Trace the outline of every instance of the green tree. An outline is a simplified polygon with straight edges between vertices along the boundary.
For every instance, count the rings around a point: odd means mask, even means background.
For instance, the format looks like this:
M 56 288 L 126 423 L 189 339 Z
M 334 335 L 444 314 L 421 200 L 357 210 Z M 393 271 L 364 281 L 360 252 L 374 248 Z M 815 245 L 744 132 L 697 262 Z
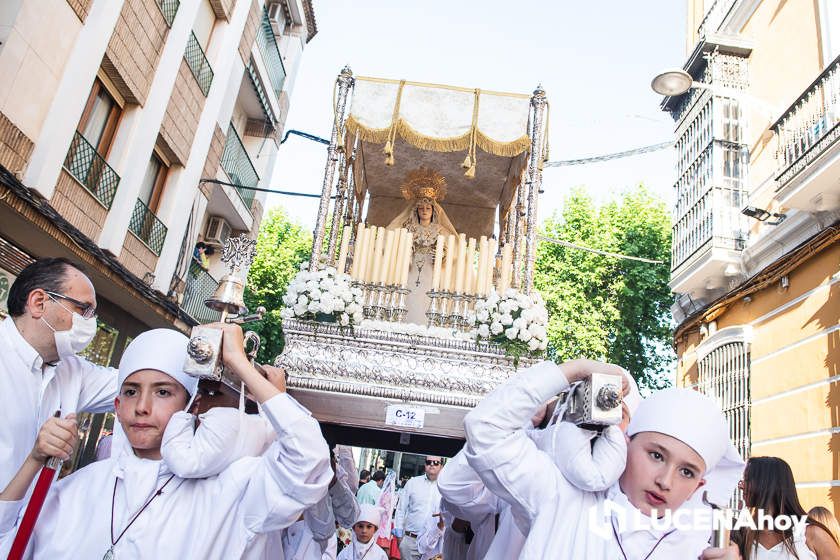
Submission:
M 263 306 L 268 310 L 262 321 L 248 326 L 261 336 L 262 344 L 257 360 L 264 363 L 273 363 L 274 359 L 283 349 L 283 339 L 280 312 L 283 307 L 282 298 L 290 281 L 298 271 L 301 263 L 309 259 L 311 252 L 312 235 L 292 221 L 282 208 L 276 206 L 267 212 L 260 227 L 257 239 L 257 253 L 250 269 L 244 299 L 249 309 L 253 311 L 258 306 Z
M 549 313 L 549 356 L 557 361 L 578 357 L 606 360 L 622 365 L 632 372 L 642 386 L 656 388 L 664 385 L 663 378 L 674 358 L 670 342 L 669 321 L 670 292 L 667 285 L 670 267 L 670 220 L 664 203 L 640 185 L 619 199 L 597 208 L 584 189 L 576 189 L 567 197 L 562 214 L 546 221 L 542 230 L 546 236 L 598 250 L 662 260 L 665 264 L 653 264 L 609 257 L 545 242 L 538 247 L 534 285 L 544 297 Z

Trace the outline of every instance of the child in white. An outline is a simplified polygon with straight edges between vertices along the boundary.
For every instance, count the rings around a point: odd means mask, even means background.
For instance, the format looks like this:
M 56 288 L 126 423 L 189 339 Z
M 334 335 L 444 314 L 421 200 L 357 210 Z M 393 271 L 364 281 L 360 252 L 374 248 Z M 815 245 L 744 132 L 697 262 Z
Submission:
M 385 512 L 380 507 L 362 503 L 356 522 L 352 526 L 353 531 L 352 542 L 338 554 L 337 560 L 389 560 L 383 549 L 376 544 L 376 534 Z

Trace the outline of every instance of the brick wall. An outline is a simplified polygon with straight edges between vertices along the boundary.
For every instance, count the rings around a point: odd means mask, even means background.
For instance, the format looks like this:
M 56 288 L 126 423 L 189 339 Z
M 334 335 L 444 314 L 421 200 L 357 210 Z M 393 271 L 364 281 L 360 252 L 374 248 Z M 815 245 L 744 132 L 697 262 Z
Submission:
M 144 104 L 149 91 L 168 31 L 168 26 L 155 0 L 125 0 L 125 1 L 102 63 L 102 68 L 128 102 Z
M 124 265 L 135 275 L 142 280 L 147 273 L 154 273 L 158 258 L 145 244 L 129 231 L 127 231 L 122 251 L 119 257 L 120 262 Z
M 205 99 L 186 61 L 182 60 L 170 100 L 163 121 L 159 135 L 159 139 L 163 144 L 163 148 L 168 157 L 182 165 L 186 164 L 204 104 Z
M 84 22 L 89 12 L 90 7 L 94 0 L 67 0 L 67 2 L 82 22 Z
M 224 19 L 225 21 L 229 21 L 235 2 L 235 0 L 208 0 L 217 18 Z
M 247 66 L 250 59 L 250 54 L 262 17 L 262 10 L 255 0 L 251 0 L 251 6 L 241 40 L 240 39 L 239 52 L 244 64 Z
M 4 114 L 0 113 L 0 164 L 14 174 L 20 179 L 28 163 L 34 147 L 34 143 L 7 118 Z
M 101 232 L 103 224 L 108 212 L 94 197 L 89 191 L 74 179 L 66 170 L 62 169 L 50 204 L 66 219 L 90 239 L 96 240 Z
M 207 158 L 202 173 L 202 178 L 215 178 L 219 168 L 224 149 L 226 135 L 223 130 L 217 125 L 214 131 L 213 137 L 209 148 Z M 201 183 L 199 188 L 205 196 L 209 199 L 213 188 L 213 184 L 207 183 Z

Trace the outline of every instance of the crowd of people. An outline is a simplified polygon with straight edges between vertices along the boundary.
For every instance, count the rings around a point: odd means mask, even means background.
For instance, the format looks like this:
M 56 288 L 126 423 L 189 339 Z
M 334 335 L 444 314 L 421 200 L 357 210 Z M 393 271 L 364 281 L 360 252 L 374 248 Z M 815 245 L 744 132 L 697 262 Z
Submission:
M 398 472 L 358 470 L 349 447 L 327 445 L 313 416 L 286 392 L 284 372 L 269 366 L 257 369 L 245 355 L 242 329 L 229 323 L 212 325 L 223 332 L 222 360 L 259 405 L 259 414 L 246 414 L 242 407 L 206 407 L 195 378 L 183 372 L 189 338 L 174 329 L 153 329 L 136 336 L 124 351 L 117 369 L 98 367 L 78 355 L 95 336 L 97 300 L 93 285 L 80 266 L 62 258 L 38 259 L 22 271 L 8 293 L 9 317 L 2 321 L 0 387 L 5 422 L 0 426 L 0 558 L 27 536 L 24 558 L 81 558 L 353 560 L 668 559 L 840 559 L 839 526 L 831 511 L 818 507 L 806 512 L 799 500 L 790 465 L 777 457 L 754 457 L 744 462 L 730 440 L 727 423 L 716 402 L 691 389 L 667 388 L 642 399 L 631 376 L 619 366 L 586 360 L 539 364 L 523 371 L 485 398 L 465 419 L 466 444 L 454 458 L 426 455 L 422 474 L 397 482 Z M 96 462 L 54 483 L 31 532 L 22 519 L 33 494 L 33 485 L 48 458 L 68 460 L 76 449 L 78 413 L 111 411 L 117 416 L 108 450 Z M 555 396 L 595 372 L 615 374 L 625 380 L 622 424 L 592 431 L 563 420 L 562 407 L 552 408 Z M 728 539 L 714 543 L 713 505 L 727 505 L 738 488 L 744 507 Z

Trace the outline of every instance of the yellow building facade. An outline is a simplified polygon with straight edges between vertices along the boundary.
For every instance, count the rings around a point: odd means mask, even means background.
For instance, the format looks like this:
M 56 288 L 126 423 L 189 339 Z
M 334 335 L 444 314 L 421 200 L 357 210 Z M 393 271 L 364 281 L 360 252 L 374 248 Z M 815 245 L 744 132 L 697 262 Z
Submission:
M 678 165 L 675 192 L 671 288 L 674 293 L 675 342 L 678 358 L 677 385 L 694 387 L 719 399 L 729 419 L 731 433 L 744 456 L 780 456 L 792 466 L 803 506 L 825 505 L 840 513 L 840 220 L 840 3 L 829 0 L 688 0 L 687 61 L 684 68 L 698 84 L 685 94 L 666 98 L 661 105 L 675 118 Z

